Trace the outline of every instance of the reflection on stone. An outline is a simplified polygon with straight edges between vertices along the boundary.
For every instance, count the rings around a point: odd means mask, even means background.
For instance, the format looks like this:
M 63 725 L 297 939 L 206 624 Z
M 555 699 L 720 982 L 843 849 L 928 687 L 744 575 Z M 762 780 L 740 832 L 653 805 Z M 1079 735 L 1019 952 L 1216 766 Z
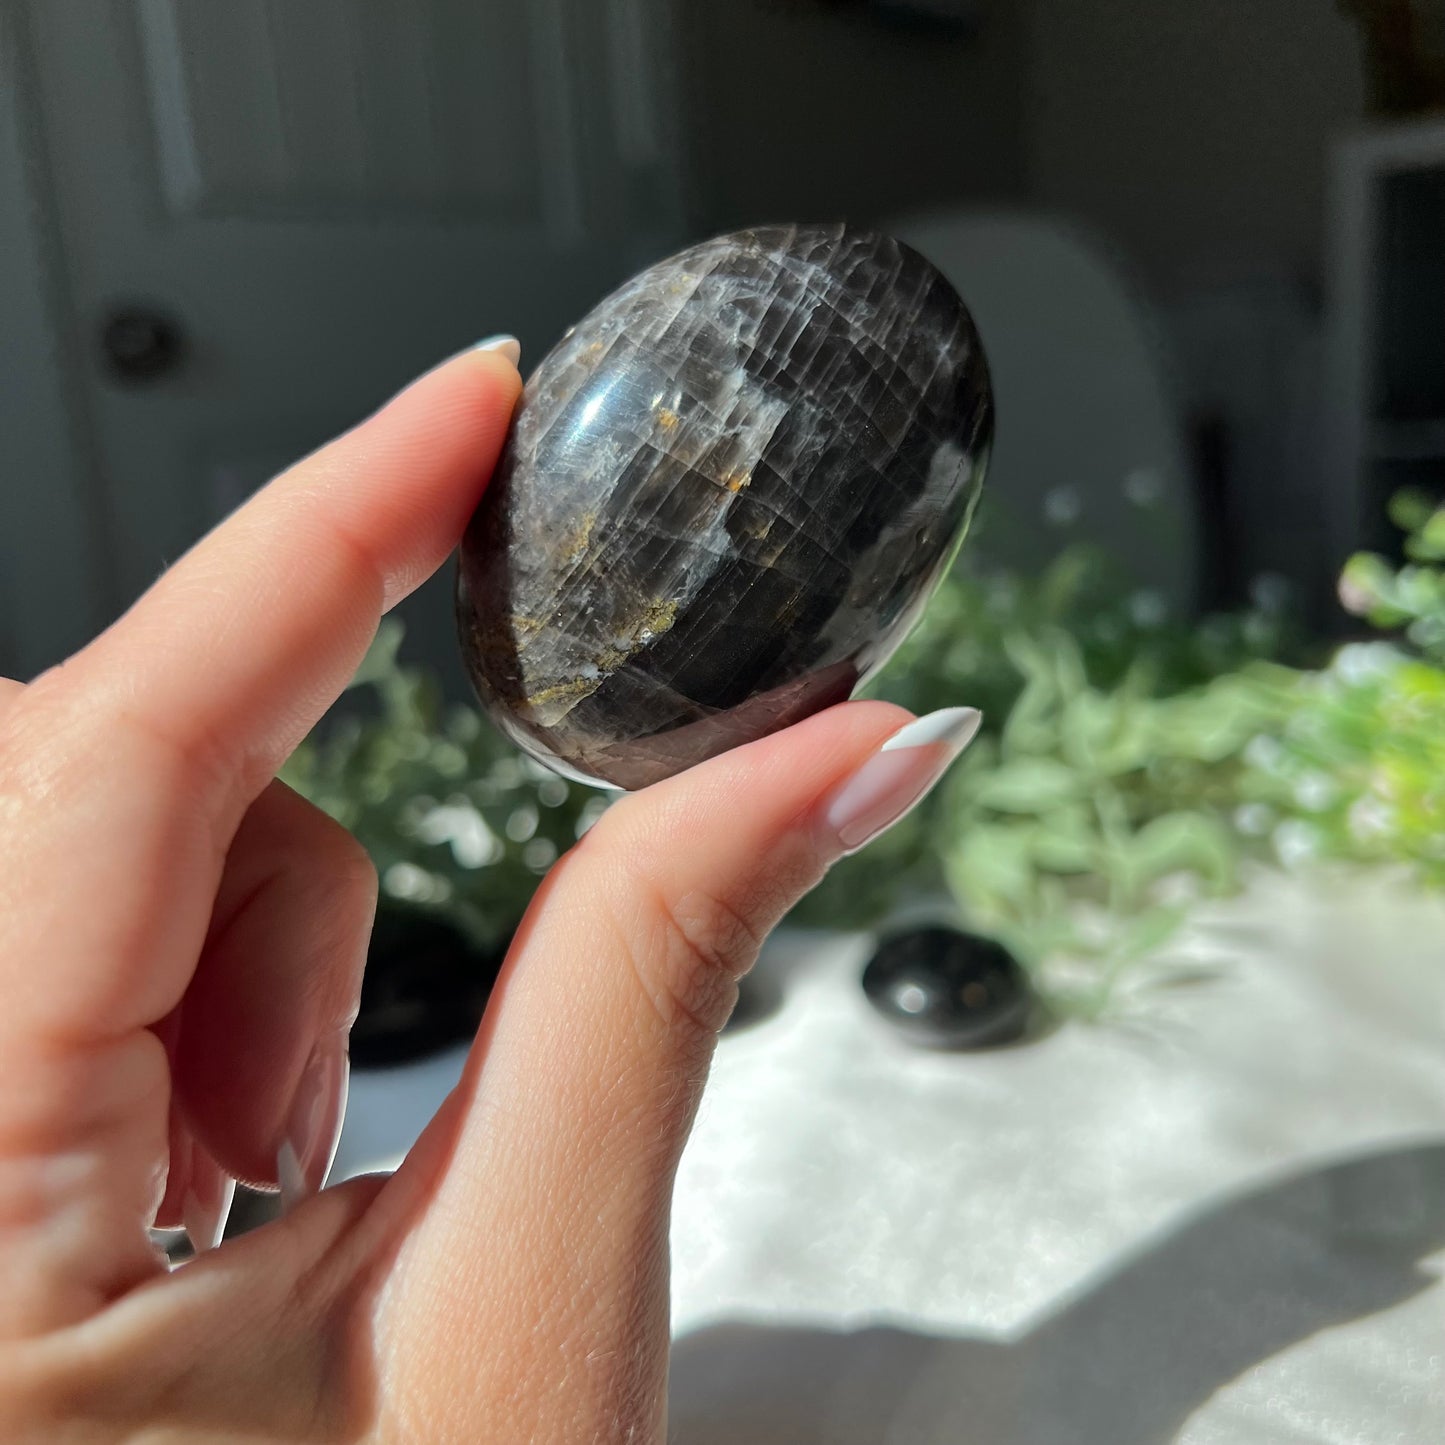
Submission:
M 912 625 L 965 529 L 982 480 L 993 420 L 988 375 L 977 335 L 958 295 L 928 261 L 894 240 L 847 227 L 760 227 L 700 244 L 643 272 L 603 302 L 546 357 L 528 382 L 503 462 L 467 532 L 458 577 L 458 624 L 466 664 L 488 714 L 524 749 L 563 772 L 629 789 L 640 787 L 843 699 L 884 662 Z

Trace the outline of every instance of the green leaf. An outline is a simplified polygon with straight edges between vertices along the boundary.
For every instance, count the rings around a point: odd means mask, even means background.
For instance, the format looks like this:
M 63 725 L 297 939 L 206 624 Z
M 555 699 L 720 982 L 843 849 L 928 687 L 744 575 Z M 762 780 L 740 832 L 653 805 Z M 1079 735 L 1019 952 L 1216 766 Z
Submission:
M 1216 888 L 1225 888 L 1234 881 L 1237 848 L 1232 835 L 1221 821 L 1202 813 L 1179 811 L 1156 818 L 1146 824 L 1134 835 L 1127 848 L 1128 866 L 1136 885 L 1151 882 L 1171 873 L 1186 870 L 1201 875 Z
M 1151 746 L 1156 753 L 1193 758 L 1208 762 L 1220 762 L 1234 756 L 1251 737 L 1266 729 L 1279 710 L 1279 703 L 1264 683 L 1243 674 L 1222 677 L 1204 687 L 1157 703 L 1152 716 L 1153 735 Z
M 1084 780 L 1063 762 L 1048 757 L 1021 757 L 1005 763 L 976 781 L 972 790 L 972 801 L 978 805 L 1009 813 L 1039 813 L 1079 799 L 1086 790 Z
M 1046 569 L 1035 588 L 1036 600 L 1044 616 L 1055 617 L 1064 616 L 1096 577 L 1100 566 L 1099 558 L 1092 548 L 1081 546 L 1073 546 L 1060 553 Z
M 1034 831 L 1031 847 L 1032 856 L 1037 866 L 1050 872 L 1062 874 L 1079 874 L 1096 870 L 1102 864 L 1103 848 L 1089 809 L 1081 805 L 1072 805 L 1054 810 L 1043 817 Z
M 1403 488 L 1390 498 L 1387 509 L 1391 520 L 1402 531 L 1412 533 L 1423 529 L 1431 519 L 1435 511 L 1435 502 L 1425 493 L 1417 488 Z
M 973 826 L 950 852 L 945 861 L 945 872 L 949 887 L 964 906 L 981 916 L 996 917 L 1000 904 L 1017 905 L 1025 903 L 1033 893 L 1033 870 L 1031 865 L 1032 835 L 1030 828 L 1015 825 Z
M 1416 559 L 1422 561 L 1438 561 L 1445 560 L 1445 508 L 1440 508 L 1434 512 L 1421 529 L 1411 538 L 1409 546 L 1410 554 Z

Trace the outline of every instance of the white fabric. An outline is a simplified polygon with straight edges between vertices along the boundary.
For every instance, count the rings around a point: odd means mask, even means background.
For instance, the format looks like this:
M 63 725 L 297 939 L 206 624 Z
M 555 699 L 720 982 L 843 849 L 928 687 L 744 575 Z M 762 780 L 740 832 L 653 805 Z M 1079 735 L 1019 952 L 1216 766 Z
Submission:
M 793 936 L 775 943 L 764 966 L 783 1002 L 772 1018 L 725 1037 L 678 1183 L 674 1217 L 674 1440 L 687 1445 L 1297 1445 L 1426 1445 L 1445 1440 L 1445 967 L 1445 906 L 1376 881 L 1312 887 L 1272 877 L 1200 922 L 1187 951 L 1224 969 L 1215 981 L 1135 995 L 1128 1024 L 1066 1025 L 1038 1042 L 980 1055 L 934 1055 L 911 1048 L 871 1013 L 857 985 L 866 942 Z M 380 1127 L 381 1103 L 399 1101 L 395 1073 L 359 1077 L 342 1149 L 342 1172 L 404 1149 L 422 1114 Z M 411 1072 L 409 1109 L 425 1112 L 456 1078 L 457 1057 Z

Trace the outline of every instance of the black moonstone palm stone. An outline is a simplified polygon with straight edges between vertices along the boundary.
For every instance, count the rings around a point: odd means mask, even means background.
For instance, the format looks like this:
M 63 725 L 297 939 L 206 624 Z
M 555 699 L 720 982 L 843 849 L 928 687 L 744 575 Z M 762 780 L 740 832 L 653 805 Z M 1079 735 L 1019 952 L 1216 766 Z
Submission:
M 638 274 L 571 329 L 528 380 L 499 470 L 465 534 L 456 604 L 462 652 L 483 706 L 506 733 L 533 756 L 572 776 L 634 790 L 844 699 L 884 662 L 914 623 L 961 540 L 981 485 L 992 429 L 990 380 L 976 331 L 958 294 L 927 259 L 888 236 L 840 226 L 765 226 L 701 243 Z

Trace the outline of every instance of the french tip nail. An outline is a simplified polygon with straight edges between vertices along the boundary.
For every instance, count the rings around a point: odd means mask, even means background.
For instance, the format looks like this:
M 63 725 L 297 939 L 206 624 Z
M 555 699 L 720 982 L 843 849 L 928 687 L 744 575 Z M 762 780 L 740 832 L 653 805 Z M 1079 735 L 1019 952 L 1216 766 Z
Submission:
M 855 852 L 895 824 L 925 797 L 976 734 L 983 718 L 980 711 L 969 706 L 935 710 L 905 725 L 879 746 L 831 798 L 824 809 L 824 821 L 843 854 Z
M 282 1143 L 277 1152 L 277 1173 L 282 1211 L 287 1212 L 308 1195 L 300 1160 L 288 1139 Z
M 508 334 L 499 334 L 484 339 L 474 345 L 474 350 L 499 352 L 510 360 L 514 366 L 519 364 L 521 351 L 520 344 L 517 338 Z
M 218 1246 L 221 1242 L 234 1198 L 236 1183 L 234 1179 L 226 1178 L 221 1181 L 219 1200 L 213 1203 L 202 1200 L 192 1191 L 187 1191 L 182 1206 L 182 1221 L 194 1254 L 198 1256 Z
M 976 708 L 964 706 L 937 710 L 915 719 L 885 741 L 879 750 L 884 752 L 935 744 L 944 744 L 960 750 L 970 742 L 979 730 L 983 719 L 982 713 Z
M 349 1065 L 346 1033 L 342 1031 L 318 1042 L 304 1068 L 294 1096 L 284 1136 L 277 1150 L 277 1177 L 284 1211 L 289 1209 L 324 1187 L 335 1157 L 345 1113 L 349 1084 Z

